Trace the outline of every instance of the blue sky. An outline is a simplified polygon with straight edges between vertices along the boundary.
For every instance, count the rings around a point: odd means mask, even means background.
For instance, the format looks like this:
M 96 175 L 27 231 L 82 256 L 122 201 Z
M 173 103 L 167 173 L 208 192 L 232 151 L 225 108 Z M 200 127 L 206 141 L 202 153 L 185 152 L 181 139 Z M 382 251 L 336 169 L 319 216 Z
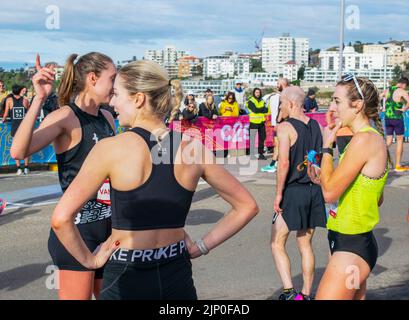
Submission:
M 68 55 L 75 52 L 81 54 L 91 51 L 99 51 L 110 55 L 115 61 L 128 59 L 133 56 L 142 57 L 146 49 L 159 49 L 167 45 L 175 45 L 178 49 L 188 50 L 191 54 L 201 57 L 208 55 L 220 54 L 226 51 L 254 52 L 254 41 L 259 39 L 264 29 L 266 36 L 278 36 L 287 31 L 293 36 L 310 38 L 311 47 L 324 49 L 338 44 L 339 24 L 339 0 L 290 0 L 286 1 L 250 0 L 225 1 L 221 0 L 176 0 L 172 1 L 154 0 L 18 0 L 3 2 L 0 7 L 0 63 L 7 63 L 33 62 L 38 51 L 46 62 L 52 60 L 63 63 Z M 357 5 L 360 11 L 360 30 L 346 30 L 345 41 L 385 41 L 389 39 L 409 40 L 409 0 L 374 1 L 366 0 L 346 0 L 346 5 Z M 60 11 L 60 30 L 47 30 L 45 23 L 49 15 L 45 11 L 48 5 L 57 5 Z

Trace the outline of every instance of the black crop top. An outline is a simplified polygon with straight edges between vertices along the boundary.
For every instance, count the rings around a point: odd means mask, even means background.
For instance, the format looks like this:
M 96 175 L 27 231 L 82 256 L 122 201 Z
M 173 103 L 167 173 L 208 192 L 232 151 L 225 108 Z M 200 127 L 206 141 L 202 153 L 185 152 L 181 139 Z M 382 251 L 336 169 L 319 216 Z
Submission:
M 186 189 L 179 184 L 174 175 L 174 158 L 180 144 L 180 137 L 172 132 L 159 144 L 150 132 L 139 127 L 130 130 L 144 139 L 151 151 L 152 161 L 152 171 L 150 177 L 140 186 L 135 189 L 127 191 L 118 191 L 111 187 L 112 228 L 119 230 L 147 230 L 171 228 L 180 228 L 184 227 L 186 218 L 190 208 L 194 192 Z

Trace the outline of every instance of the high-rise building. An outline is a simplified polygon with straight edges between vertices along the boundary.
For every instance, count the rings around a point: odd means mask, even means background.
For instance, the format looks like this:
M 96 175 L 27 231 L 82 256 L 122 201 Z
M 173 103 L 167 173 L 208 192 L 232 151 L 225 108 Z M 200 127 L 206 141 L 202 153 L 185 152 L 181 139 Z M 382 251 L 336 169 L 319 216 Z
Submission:
M 294 62 L 296 61 L 288 61 L 284 66 L 282 70 L 283 70 L 282 73 L 283 77 L 286 78 L 291 81 L 297 80 L 298 70 L 298 65 Z
M 163 62 L 163 58 L 162 51 L 158 50 L 146 50 L 144 56 L 144 60 L 148 60 L 158 62 L 156 63 L 162 64 Z
M 177 63 L 178 65 L 178 77 L 181 78 L 196 76 L 202 75 L 203 64 L 200 60 L 200 59 L 194 56 L 187 56 L 180 58 Z
M 391 55 L 387 54 L 387 57 L 388 65 L 393 66 L 399 65 L 402 68 L 406 68 L 406 64 L 409 63 L 409 51 L 403 51 L 398 53 L 394 53 Z
M 250 59 L 256 60 L 260 60 L 261 62 L 261 51 L 259 51 L 255 53 L 242 53 L 237 56 L 240 58 Z
M 343 52 L 343 68 L 345 71 L 360 70 L 380 69 L 384 67 L 384 54 L 378 53 L 359 53 L 355 51 L 354 47 L 350 46 L 346 46 Z M 323 70 L 339 70 L 339 50 L 325 50 L 320 52 L 319 56 L 320 60 L 320 68 Z
M 235 54 L 228 53 L 228 54 L 217 56 L 212 56 L 204 58 L 203 63 L 203 73 L 205 77 L 211 77 L 215 78 L 222 77 L 227 77 L 231 78 L 244 75 L 248 75 L 250 71 L 250 59 L 246 58 L 241 58 Z
M 309 48 L 309 38 L 296 38 L 292 37 L 288 34 L 283 34 L 283 37 L 273 38 L 262 38 L 262 67 L 267 72 L 276 72 L 283 75 L 285 65 L 290 61 L 294 61 L 296 66 L 299 67 L 303 65 L 308 66 Z
M 215 95 L 224 95 L 227 91 L 231 91 L 234 89 L 236 81 L 235 79 L 213 80 L 194 80 L 189 79 L 189 80 L 181 80 L 183 90 L 187 92 L 190 91 L 197 95 L 203 95 L 207 89 L 211 89 Z
M 170 77 L 178 77 L 178 68 L 177 61 L 181 58 L 188 55 L 187 51 L 176 50 L 176 48 L 172 46 L 167 46 L 162 50 L 146 50 L 145 52 L 144 59 L 154 61 L 158 63 L 164 67 L 167 71 Z
M 409 62 L 409 51 L 405 51 L 405 42 L 403 45 L 399 45 L 392 43 L 386 43 L 388 44 L 366 45 L 363 46 L 363 53 L 366 54 L 370 53 L 375 54 L 386 55 L 387 59 L 387 66 L 394 66 L 398 65 L 403 68 L 405 68 L 405 64 Z
M 366 54 L 384 54 L 385 52 L 385 47 L 387 48 L 388 54 L 398 53 L 402 52 L 402 46 L 394 44 L 373 44 L 371 45 L 363 45 L 363 53 Z
M 296 65 L 300 66 L 303 65 L 307 68 L 309 61 L 309 51 L 310 47 L 309 43 L 309 39 L 305 38 L 295 38 L 295 60 Z
M 338 70 L 324 70 L 320 68 L 306 68 L 304 76 L 304 82 L 312 84 L 313 83 L 321 84 L 319 83 L 335 84 L 339 79 Z M 358 77 L 365 77 L 371 79 L 379 88 L 383 88 L 384 82 L 385 72 L 386 70 L 386 78 L 389 82 L 393 77 L 393 68 L 389 66 L 385 70 L 384 68 L 374 69 L 364 69 L 354 70 L 354 74 Z
M 357 76 L 370 78 L 379 88 L 384 87 L 384 80 L 390 81 L 393 77 L 393 64 L 389 63 L 395 58 L 402 54 L 401 49 L 394 45 L 390 47 L 386 45 L 364 45 L 363 53 L 356 52 L 353 46 L 346 46 L 343 52 L 343 73 L 353 72 Z M 339 51 L 336 49 L 327 50 L 321 51 L 319 55 L 320 61 L 320 67 L 316 68 L 307 68 L 304 75 L 304 81 L 310 83 L 336 83 L 339 79 Z M 385 67 L 385 55 L 388 51 L 388 57 L 387 64 Z M 388 47 L 386 50 L 384 47 Z

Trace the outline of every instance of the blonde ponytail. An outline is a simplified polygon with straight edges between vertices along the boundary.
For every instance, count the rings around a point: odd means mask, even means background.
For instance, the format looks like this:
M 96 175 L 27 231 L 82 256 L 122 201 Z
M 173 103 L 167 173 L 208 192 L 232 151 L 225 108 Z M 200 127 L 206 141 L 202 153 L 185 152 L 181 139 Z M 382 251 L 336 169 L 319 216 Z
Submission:
M 182 87 L 179 80 L 170 80 L 165 69 L 155 62 L 146 60 L 140 60 L 126 65 L 120 69 L 118 74 L 122 79 L 124 85 L 131 97 L 139 92 L 145 93 L 149 100 L 152 109 L 152 113 L 159 118 L 163 119 L 170 113 L 169 123 L 174 120 L 182 99 Z M 174 95 L 172 98 L 172 86 L 174 90 Z

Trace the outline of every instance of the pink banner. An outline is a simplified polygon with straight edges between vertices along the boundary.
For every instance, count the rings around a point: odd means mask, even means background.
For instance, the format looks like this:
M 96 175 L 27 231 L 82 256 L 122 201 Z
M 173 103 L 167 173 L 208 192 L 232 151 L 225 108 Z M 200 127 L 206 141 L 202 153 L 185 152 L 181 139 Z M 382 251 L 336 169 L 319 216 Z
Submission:
M 306 113 L 306 115 L 312 119 L 316 120 L 322 127 L 326 127 L 327 125 L 327 123 L 325 117 L 326 113 L 324 112 L 319 112 L 315 113 Z
M 186 133 L 195 138 L 201 139 L 203 144 L 210 150 L 233 150 L 249 148 L 250 144 L 249 131 L 249 116 L 241 116 L 237 117 L 219 117 L 215 120 L 210 120 L 204 117 L 199 117 L 195 123 L 191 123 L 186 120 L 178 121 L 174 121 L 170 124 L 170 128 L 178 132 Z M 274 143 L 274 135 L 275 127 L 271 126 L 270 116 L 266 116 L 266 134 L 265 147 L 272 147 Z M 319 122 L 322 126 L 326 126 L 325 113 L 309 113 L 308 116 L 313 119 Z M 258 137 L 256 137 L 256 148 L 258 145 Z

